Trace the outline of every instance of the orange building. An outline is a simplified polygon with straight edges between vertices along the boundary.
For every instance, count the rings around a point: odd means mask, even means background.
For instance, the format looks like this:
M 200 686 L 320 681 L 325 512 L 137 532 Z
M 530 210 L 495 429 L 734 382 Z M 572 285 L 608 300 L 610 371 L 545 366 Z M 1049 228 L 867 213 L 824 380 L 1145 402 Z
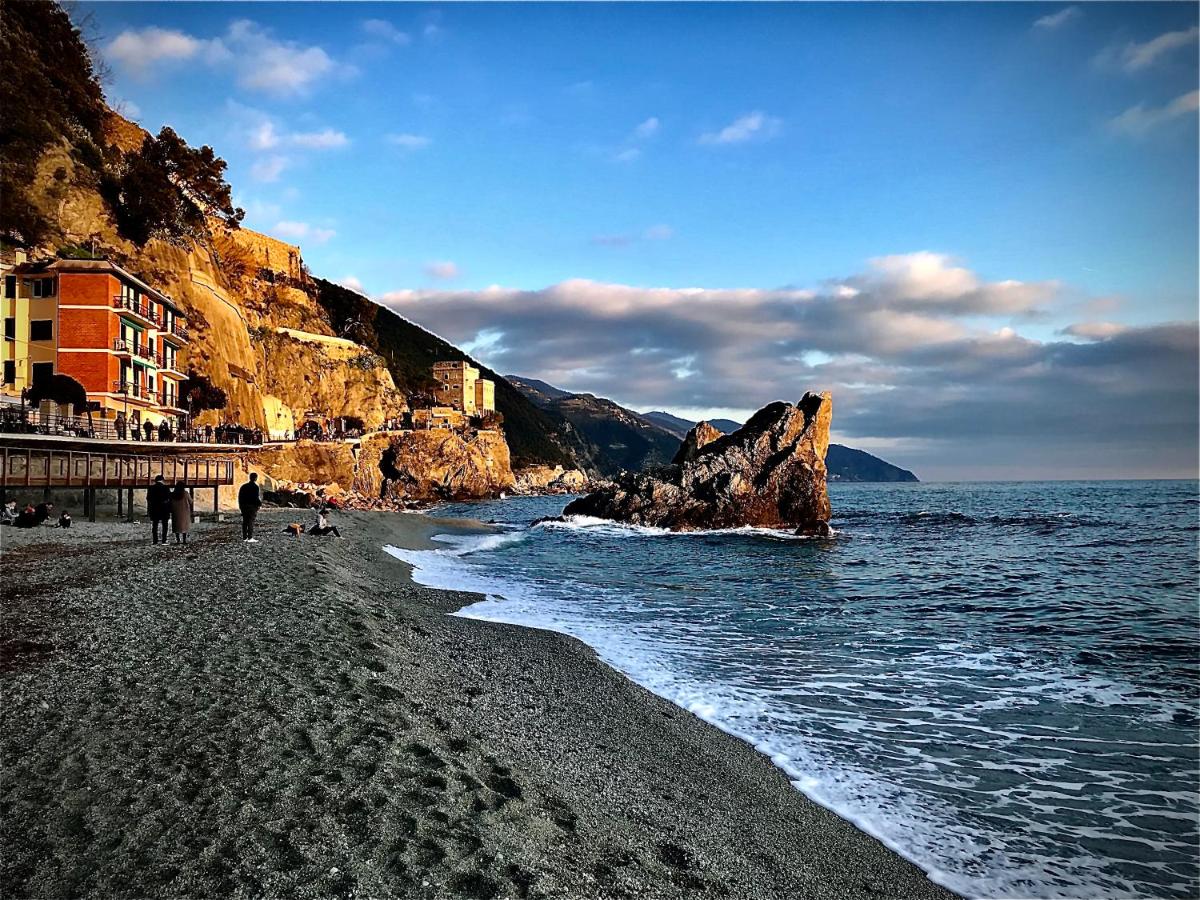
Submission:
M 101 417 L 112 420 L 122 416 L 129 424 L 150 422 L 154 426 L 166 418 L 174 426 L 185 411 L 177 389 L 185 376 L 177 354 L 189 341 L 183 313 L 169 297 L 107 260 L 58 260 L 53 262 L 18 265 L 7 273 L 5 291 L 37 297 L 39 321 L 37 332 L 43 345 L 53 343 L 53 368 L 44 353 L 29 365 L 31 382 L 51 372 L 69 375 L 81 383 L 100 410 Z

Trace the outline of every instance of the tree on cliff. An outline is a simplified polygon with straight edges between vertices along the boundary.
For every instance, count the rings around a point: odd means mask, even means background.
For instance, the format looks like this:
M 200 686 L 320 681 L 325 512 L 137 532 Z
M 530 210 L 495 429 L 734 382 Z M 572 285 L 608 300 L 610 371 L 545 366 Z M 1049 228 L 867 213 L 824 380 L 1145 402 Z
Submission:
M 30 195 L 42 153 L 50 145 L 66 139 L 76 160 L 97 173 L 101 166 L 102 126 L 105 108 L 102 92 L 86 47 L 77 28 L 60 6 L 46 2 L 5 2 L 0 20 L 0 159 L 0 235 L 23 246 L 33 246 L 45 238 L 51 226 Z
M 187 376 L 180 386 L 179 395 L 185 403 L 190 413 L 194 415 L 204 410 L 225 409 L 228 399 L 225 391 L 213 384 L 208 376 L 198 373 L 193 369 L 189 369 Z
M 155 237 L 173 241 L 200 236 L 206 232 L 209 217 L 217 217 L 229 228 L 238 228 L 245 212 L 233 206 L 231 187 L 224 179 L 226 162 L 215 154 L 211 147 L 192 148 L 169 127 L 164 127 L 157 137 L 147 135 L 141 148 L 116 156 L 111 162 L 103 183 L 103 191 L 111 206 L 121 235 L 140 245 Z

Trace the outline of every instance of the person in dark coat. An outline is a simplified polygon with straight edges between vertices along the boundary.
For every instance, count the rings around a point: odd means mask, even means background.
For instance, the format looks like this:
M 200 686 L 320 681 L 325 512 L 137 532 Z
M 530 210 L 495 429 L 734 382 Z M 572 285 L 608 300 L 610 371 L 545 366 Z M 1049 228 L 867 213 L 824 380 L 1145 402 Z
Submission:
M 145 435 L 145 440 L 149 441 L 153 440 L 153 424 L 147 419 L 143 424 L 142 429 Z
M 258 478 L 258 473 L 251 473 L 248 482 L 241 486 L 238 496 L 238 503 L 242 516 L 243 542 L 257 542 L 253 534 L 254 522 L 262 503 L 261 489 L 257 482 Z
M 186 544 L 193 516 L 193 507 L 191 495 L 182 483 L 177 483 L 171 494 L 170 507 L 172 530 L 176 544 Z
M 152 523 L 153 543 L 159 544 L 159 529 L 161 524 L 162 543 L 167 543 L 167 529 L 171 514 L 171 492 L 165 483 L 162 475 L 157 475 L 147 492 L 147 510 Z

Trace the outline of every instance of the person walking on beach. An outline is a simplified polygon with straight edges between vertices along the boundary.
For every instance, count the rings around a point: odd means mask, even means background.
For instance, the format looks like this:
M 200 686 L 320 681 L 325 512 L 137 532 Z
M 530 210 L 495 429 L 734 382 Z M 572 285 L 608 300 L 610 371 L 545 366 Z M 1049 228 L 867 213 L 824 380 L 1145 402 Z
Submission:
M 261 489 L 257 482 L 258 478 L 258 473 L 250 473 L 249 481 L 241 486 L 238 496 L 238 502 L 242 517 L 243 542 L 257 542 L 253 535 L 254 521 L 262 504 Z
M 193 516 L 193 503 L 189 492 L 182 483 L 177 483 L 171 495 L 170 506 L 172 530 L 176 544 L 186 544 Z
M 157 475 L 147 492 L 147 511 L 152 523 L 153 541 L 156 546 L 159 542 L 159 529 L 161 524 L 162 543 L 167 544 L 167 528 L 171 513 L 171 492 L 165 483 L 162 475 Z

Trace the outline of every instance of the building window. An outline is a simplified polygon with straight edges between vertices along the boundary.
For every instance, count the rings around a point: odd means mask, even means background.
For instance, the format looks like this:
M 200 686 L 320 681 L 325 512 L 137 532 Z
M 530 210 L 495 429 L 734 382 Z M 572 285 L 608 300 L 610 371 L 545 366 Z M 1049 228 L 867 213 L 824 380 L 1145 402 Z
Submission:
M 30 341 L 48 341 L 53 340 L 53 320 L 31 320 L 30 325 Z
M 7 385 L 15 385 L 16 378 L 15 361 L 6 359 L 3 363 L 3 383 Z
M 16 321 L 14 317 L 6 317 L 4 320 L 4 339 L 10 341 L 15 341 Z
M 4 294 L 5 298 L 10 299 L 16 298 L 17 291 L 16 287 L 17 283 L 17 277 L 13 275 L 7 275 L 4 280 Z
M 43 278 L 30 281 L 31 291 L 31 297 L 36 298 L 41 298 L 52 297 L 54 294 L 54 278 Z
M 42 383 L 54 374 L 54 363 L 50 362 L 42 362 L 38 363 L 33 363 L 31 367 L 32 377 L 32 382 L 36 385 Z

